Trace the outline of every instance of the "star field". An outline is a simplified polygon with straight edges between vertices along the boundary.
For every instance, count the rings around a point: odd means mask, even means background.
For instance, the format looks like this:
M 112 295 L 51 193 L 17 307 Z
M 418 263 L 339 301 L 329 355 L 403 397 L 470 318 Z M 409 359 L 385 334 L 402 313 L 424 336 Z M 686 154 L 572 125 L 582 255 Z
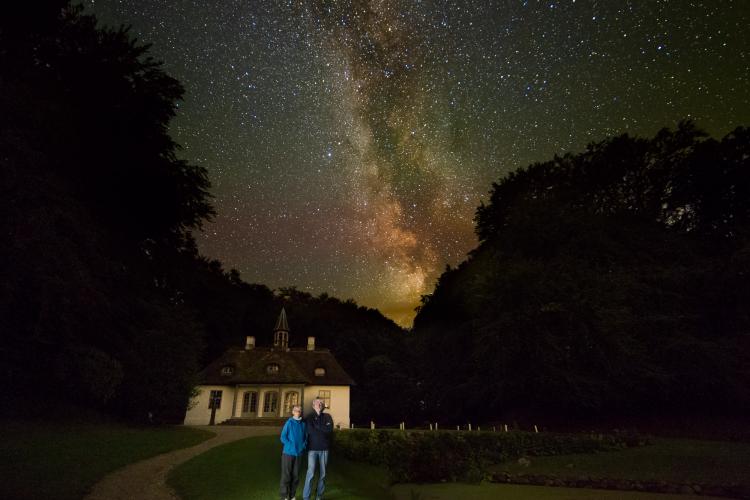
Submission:
M 208 168 L 218 215 L 198 238 L 201 252 L 241 271 L 244 280 L 274 287 L 293 285 L 315 294 L 323 292 L 376 308 L 403 325 L 409 325 L 421 295 L 429 293 L 446 264 L 458 264 L 476 244 L 472 221 L 474 211 L 495 181 L 513 169 L 569 151 L 580 151 L 587 143 L 625 132 L 645 136 L 688 117 L 715 136 L 750 122 L 750 1 L 687 1 L 398 1 L 394 0 L 291 2 L 261 0 L 156 2 L 131 0 L 88 0 L 86 8 L 107 25 L 133 24 L 132 32 L 187 89 L 171 131 L 185 159 Z

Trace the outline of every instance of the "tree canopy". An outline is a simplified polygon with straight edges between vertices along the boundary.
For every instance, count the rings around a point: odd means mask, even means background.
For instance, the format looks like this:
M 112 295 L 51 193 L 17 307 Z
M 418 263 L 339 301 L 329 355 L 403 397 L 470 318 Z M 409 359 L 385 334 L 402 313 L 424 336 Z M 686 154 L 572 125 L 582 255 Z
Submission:
M 177 158 L 177 146 L 168 135 L 168 126 L 183 88 L 147 55 L 148 47 L 137 44 L 124 29 L 97 29 L 95 17 L 84 15 L 81 7 L 53 1 L 27 6 L 16 4 L 7 11 L 0 25 L 0 100 L 4 124 L 0 144 L 2 164 L 3 217 L 2 282 L 3 354 L 8 383 L 14 394 L 36 394 L 40 400 L 62 400 L 111 408 L 126 415 L 142 417 L 149 411 L 166 414 L 183 405 L 190 393 L 204 330 L 179 298 L 169 277 L 177 274 L 177 261 L 198 258 L 190 233 L 213 215 L 206 170 Z M 163 390 L 159 395 L 148 388 L 156 384 Z
M 477 208 L 476 229 L 480 244 L 461 265 L 442 274 L 432 295 L 425 297 L 415 322 L 415 333 L 421 344 L 424 362 L 420 376 L 424 379 L 432 409 L 454 418 L 521 413 L 555 415 L 595 415 L 681 411 L 740 412 L 750 406 L 750 322 L 746 311 L 750 289 L 748 280 L 750 241 L 750 130 L 740 127 L 719 141 L 711 139 L 689 122 L 682 122 L 676 130 L 662 130 L 652 139 L 618 136 L 590 145 L 581 154 L 569 154 L 513 172 L 493 185 L 489 202 Z

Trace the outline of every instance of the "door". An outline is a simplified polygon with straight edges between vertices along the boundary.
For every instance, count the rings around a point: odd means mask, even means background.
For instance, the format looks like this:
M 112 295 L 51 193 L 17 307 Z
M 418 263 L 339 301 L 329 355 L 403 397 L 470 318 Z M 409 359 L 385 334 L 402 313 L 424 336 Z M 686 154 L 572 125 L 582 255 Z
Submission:
M 278 417 L 278 401 L 279 397 L 278 392 L 274 391 L 266 392 L 264 396 L 263 409 L 262 417 Z
M 258 401 L 258 393 L 254 391 L 249 391 L 244 393 L 242 405 L 242 417 L 256 417 L 258 408 L 257 409 Z

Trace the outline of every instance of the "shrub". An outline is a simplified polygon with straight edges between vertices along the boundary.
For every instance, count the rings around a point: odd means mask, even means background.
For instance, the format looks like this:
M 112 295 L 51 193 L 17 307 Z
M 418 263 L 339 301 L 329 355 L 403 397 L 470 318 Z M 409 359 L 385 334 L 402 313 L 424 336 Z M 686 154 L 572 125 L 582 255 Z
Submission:
M 507 433 L 432 431 L 348 430 L 338 432 L 334 441 L 335 452 L 351 460 L 386 466 L 393 482 L 428 482 L 451 481 L 479 482 L 485 477 L 489 464 L 512 460 L 525 456 L 541 456 L 599 452 L 627 447 L 629 442 L 636 443 L 644 441 L 631 435 L 568 434 L 515 432 Z

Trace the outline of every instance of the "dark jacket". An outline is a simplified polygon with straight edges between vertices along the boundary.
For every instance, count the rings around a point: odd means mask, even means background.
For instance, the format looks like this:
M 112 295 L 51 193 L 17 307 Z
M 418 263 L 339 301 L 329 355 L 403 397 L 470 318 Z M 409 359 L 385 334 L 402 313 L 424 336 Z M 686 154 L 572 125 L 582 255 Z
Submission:
M 330 445 L 334 426 L 332 417 L 328 414 L 323 412 L 319 415 L 313 411 L 313 413 L 306 417 L 307 447 L 308 451 L 324 451 L 329 449 Z

